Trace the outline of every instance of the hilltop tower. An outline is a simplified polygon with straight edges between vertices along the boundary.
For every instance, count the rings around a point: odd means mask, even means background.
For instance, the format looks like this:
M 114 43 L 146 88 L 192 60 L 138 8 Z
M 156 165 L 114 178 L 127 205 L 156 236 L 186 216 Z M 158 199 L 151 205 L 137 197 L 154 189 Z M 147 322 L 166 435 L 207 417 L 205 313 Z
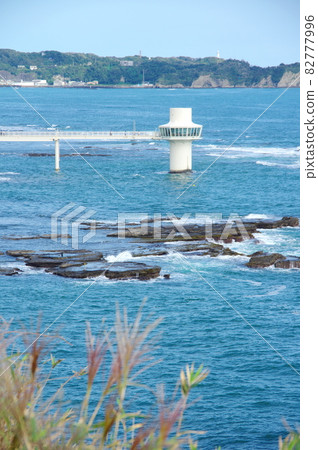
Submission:
M 192 141 L 200 139 L 202 131 L 202 125 L 199 125 L 192 122 L 192 108 L 170 108 L 170 120 L 167 124 L 159 126 L 160 137 L 170 141 L 170 172 L 173 173 L 192 171 Z

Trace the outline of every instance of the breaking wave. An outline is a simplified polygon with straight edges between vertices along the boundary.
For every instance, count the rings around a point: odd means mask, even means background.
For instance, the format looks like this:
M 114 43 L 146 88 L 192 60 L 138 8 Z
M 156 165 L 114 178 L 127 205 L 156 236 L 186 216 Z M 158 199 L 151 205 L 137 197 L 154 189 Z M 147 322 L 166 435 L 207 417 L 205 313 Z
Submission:
M 124 251 L 116 255 L 108 255 L 106 258 L 107 262 L 112 263 L 119 262 L 123 262 L 128 261 L 133 259 L 133 255 L 128 251 Z

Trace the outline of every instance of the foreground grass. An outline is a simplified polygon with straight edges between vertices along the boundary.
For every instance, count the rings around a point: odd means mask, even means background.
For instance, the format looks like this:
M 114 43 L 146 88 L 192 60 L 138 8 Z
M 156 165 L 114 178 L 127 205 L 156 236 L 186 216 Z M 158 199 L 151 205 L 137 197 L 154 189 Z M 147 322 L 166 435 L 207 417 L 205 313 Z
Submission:
M 196 449 L 197 445 L 192 439 L 195 431 L 184 431 L 182 426 L 183 418 L 191 391 L 206 378 L 209 372 L 201 367 L 187 366 L 185 370 L 181 370 L 174 400 L 167 402 L 162 389 L 158 389 L 156 415 L 152 416 L 142 411 L 126 412 L 125 405 L 130 390 L 134 387 L 143 387 L 140 380 L 142 373 L 155 363 L 151 354 L 155 347 L 155 342 L 152 336 L 160 320 L 141 326 L 141 311 L 133 323 L 129 323 L 126 312 L 122 314 L 117 310 L 115 325 L 112 330 L 102 329 L 98 336 L 94 336 L 88 323 L 86 331 L 87 366 L 64 381 L 50 399 L 46 399 L 46 388 L 54 373 L 54 369 L 61 361 L 51 356 L 49 372 L 44 357 L 53 338 L 25 331 L 17 333 L 10 331 L 9 324 L 3 322 L 0 332 L 0 449 L 100 449 L 104 448 L 123 449 L 177 449 L 184 445 L 191 449 Z M 79 411 L 69 409 L 63 411 L 58 406 L 61 393 L 65 385 L 75 378 L 86 376 L 87 383 Z M 91 395 L 96 377 L 105 362 L 106 355 L 111 362 L 97 400 L 92 400 Z M 13 352 L 22 337 L 29 353 L 21 354 Z
M 193 364 L 180 371 L 173 400 L 166 401 L 163 389 L 159 387 L 155 395 L 157 404 L 156 413 L 152 415 L 143 411 L 126 411 L 125 406 L 133 387 L 152 389 L 142 384 L 142 373 L 155 363 L 152 353 L 155 347 L 154 332 L 161 320 L 142 325 L 141 310 L 133 323 L 129 323 L 125 310 L 122 315 L 118 309 L 114 329 L 102 328 L 98 335 L 94 336 L 88 323 L 86 330 L 86 344 L 87 366 L 63 381 L 51 397 L 47 399 L 47 388 L 54 375 L 54 369 L 61 361 L 52 356 L 48 359 L 47 354 L 53 339 L 38 332 L 32 333 L 28 331 L 12 332 L 8 323 L 4 322 L 0 325 L 0 449 L 52 450 L 57 449 L 123 449 L 172 450 L 186 448 L 193 450 L 199 448 L 193 438 L 201 432 L 183 429 L 183 415 L 188 406 L 189 397 L 193 389 L 207 377 L 208 371 L 201 366 L 196 369 Z M 75 379 L 84 376 L 87 381 L 80 408 L 76 411 L 59 407 L 61 395 L 66 384 Z M 279 450 L 299 450 L 299 433 L 290 433 L 284 441 L 280 439 Z M 96 382 L 97 375 L 106 365 L 106 357 L 111 361 L 97 400 L 93 400 L 91 394 L 94 387 L 101 384 Z M 16 350 L 21 343 L 22 338 L 28 353 L 17 353 Z

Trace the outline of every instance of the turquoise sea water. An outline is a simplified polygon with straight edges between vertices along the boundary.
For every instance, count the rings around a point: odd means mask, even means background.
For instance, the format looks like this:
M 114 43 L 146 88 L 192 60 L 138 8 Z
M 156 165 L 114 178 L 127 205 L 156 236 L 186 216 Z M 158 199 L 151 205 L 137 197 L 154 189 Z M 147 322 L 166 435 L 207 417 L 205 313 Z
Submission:
M 25 156 L 29 153 L 54 153 L 53 143 L 0 142 L 1 236 L 50 234 L 51 215 L 70 202 L 95 210 L 94 219 L 115 222 L 119 213 L 194 215 L 219 213 L 226 217 L 234 213 L 252 218 L 260 215 L 266 217 L 299 216 L 299 89 L 290 89 L 257 121 L 237 141 L 183 196 L 178 196 L 284 91 L 279 89 L 143 90 L 20 89 L 20 93 L 51 123 L 68 130 L 131 130 L 135 121 L 137 130 L 153 130 L 168 120 L 170 107 L 193 107 L 193 121 L 203 125 L 203 139 L 193 144 L 193 174 L 169 174 L 169 148 L 166 142 L 71 142 L 78 152 L 96 154 L 86 158 L 124 198 L 120 196 L 79 157 L 61 157 L 61 173 L 54 172 L 54 158 Z M 211 287 L 209 283 L 266 338 L 298 371 L 299 367 L 299 271 L 274 269 L 252 270 L 245 267 L 246 257 L 224 257 L 214 258 L 188 255 L 184 262 L 173 251 L 174 245 L 165 244 L 170 253 L 166 256 L 141 258 L 137 261 L 159 264 L 172 279 L 161 278 L 148 282 L 128 281 L 114 282 L 100 278 L 56 323 L 72 346 L 59 344 L 57 357 L 65 359 L 60 370 L 66 375 L 86 364 L 84 345 L 85 322 L 89 320 L 95 330 L 104 318 L 112 324 L 116 303 L 125 308 L 133 318 L 143 298 L 147 297 L 145 312 L 162 318 L 160 348 L 156 354 L 163 362 L 149 371 L 146 381 L 164 383 L 170 393 L 183 365 L 193 362 L 202 363 L 211 371 L 209 377 L 197 390 L 198 399 L 186 415 L 185 427 L 207 431 L 199 438 L 200 448 L 211 449 L 220 444 L 225 449 L 277 449 L 278 436 L 286 434 L 283 418 L 293 427 L 299 422 L 299 377 L 238 315 Z M 0 315 L 17 326 L 21 321 L 28 324 L 42 312 L 43 326 L 47 326 L 90 285 L 91 281 L 79 281 L 61 278 L 30 268 L 3 254 L 0 258 L 0 266 L 20 267 L 25 271 L 17 277 L 1 277 Z M 10 88 L 0 88 L 0 129 L 39 130 L 49 126 Z M 233 249 L 247 254 L 259 250 L 274 251 L 289 255 L 299 255 L 299 228 L 262 230 L 255 241 L 229 245 Z M 104 230 L 81 247 L 103 250 L 109 259 L 123 251 L 122 260 L 129 260 L 139 244 L 107 237 Z M 0 239 L 0 250 L 59 248 L 64 246 L 47 240 L 16 241 Z M 77 380 L 66 389 L 65 398 L 76 407 L 82 385 Z M 154 401 L 148 394 L 142 394 L 139 401 L 150 407 Z M 65 143 L 61 143 L 61 153 L 76 153 Z M 209 282 L 204 282 L 198 272 Z

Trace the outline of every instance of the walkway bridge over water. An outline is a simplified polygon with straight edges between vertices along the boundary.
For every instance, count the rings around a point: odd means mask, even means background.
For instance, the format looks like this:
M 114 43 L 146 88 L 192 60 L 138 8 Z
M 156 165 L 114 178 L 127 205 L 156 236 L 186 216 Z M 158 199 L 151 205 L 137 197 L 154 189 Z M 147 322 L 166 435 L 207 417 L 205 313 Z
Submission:
M 0 132 L 0 141 L 39 141 L 74 140 L 133 140 L 137 139 L 142 140 L 147 140 L 162 139 L 158 131 L 127 131 L 123 132 L 101 131 L 64 131 L 56 130 L 54 131 L 41 131 L 37 132 L 33 131 L 4 131 Z
M 140 140 L 161 140 L 162 138 L 159 133 L 159 131 L 127 131 L 123 132 L 103 131 L 64 131 L 57 130 L 53 131 L 0 131 L 0 141 L 31 142 L 46 142 L 51 141 L 55 142 L 55 169 L 60 170 L 60 150 L 59 145 L 60 141 L 68 142 L 72 140 L 83 141 L 91 140 L 95 141 L 99 140 L 106 141 L 120 141 L 125 140 L 129 141 Z
M 60 170 L 60 141 L 64 141 L 72 147 L 69 141 L 73 140 L 82 141 L 93 140 L 112 141 L 159 140 L 166 140 L 170 141 L 170 172 L 183 172 L 192 170 L 192 141 L 200 139 L 203 127 L 192 122 L 192 108 L 170 108 L 170 122 L 160 126 L 158 131 L 70 131 L 55 129 L 44 131 L 0 131 L 0 141 L 31 142 L 42 142 L 53 141 L 55 144 L 55 169 Z

